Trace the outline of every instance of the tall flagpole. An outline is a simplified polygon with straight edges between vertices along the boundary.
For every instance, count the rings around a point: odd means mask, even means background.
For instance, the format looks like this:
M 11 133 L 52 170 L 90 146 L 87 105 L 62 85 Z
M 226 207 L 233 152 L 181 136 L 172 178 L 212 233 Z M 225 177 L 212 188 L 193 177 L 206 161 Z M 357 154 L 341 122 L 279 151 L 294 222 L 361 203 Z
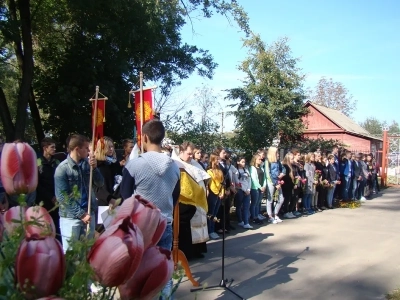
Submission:
M 144 72 L 140 71 L 140 109 L 140 133 L 141 153 L 145 152 L 144 151 L 143 144 L 143 135 L 142 131 L 144 114 L 143 101 L 143 73 Z
M 96 89 L 94 103 L 94 111 L 92 123 L 93 124 L 92 129 L 92 137 L 91 146 L 92 152 L 94 151 L 94 143 L 96 136 L 95 136 L 97 121 L 97 112 L 98 104 L 99 86 L 96 86 Z M 93 172 L 93 168 L 94 167 L 90 166 L 89 186 L 88 195 L 88 214 L 90 217 L 91 213 L 91 208 L 92 188 Z M 90 227 L 90 220 L 87 226 L 87 230 L 86 235 L 90 234 L 89 233 Z M 94 153 L 89 154 L 91 155 Z

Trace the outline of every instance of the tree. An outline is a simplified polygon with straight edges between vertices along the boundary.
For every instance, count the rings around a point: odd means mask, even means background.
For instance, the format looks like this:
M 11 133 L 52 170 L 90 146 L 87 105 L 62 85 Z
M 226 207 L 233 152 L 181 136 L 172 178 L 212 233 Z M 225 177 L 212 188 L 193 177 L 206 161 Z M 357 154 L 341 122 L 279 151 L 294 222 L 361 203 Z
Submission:
M 388 126 L 386 122 L 384 123 L 388 128 L 389 135 L 390 134 L 396 134 L 400 133 L 400 127 L 398 122 L 397 124 L 397 122 L 393 120 L 391 124 L 389 125 Z
M 383 130 L 383 123 L 374 117 L 368 117 L 365 121 L 360 123 L 360 126 L 364 128 L 366 130 L 371 134 L 377 136 L 382 136 Z
M 303 103 L 305 96 L 303 89 L 304 76 L 297 67 L 298 59 L 292 57 L 290 48 L 286 38 L 278 40 L 268 48 L 258 35 L 254 35 L 245 41 L 243 45 L 249 49 L 249 55 L 238 68 L 245 73 L 244 86 L 228 90 L 227 98 L 236 102 L 231 107 L 238 107 L 234 114 L 236 118 L 236 146 L 248 155 L 260 148 L 270 145 L 279 135 L 281 142 L 298 140 L 302 135 L 304 126 L 300 118 L 307 113 Z
M 325 153 L 332 150 L 334 146 L 338 146 L 341 147 L 346 146 L 338 140 L 332 139 L 325 139 L 321 137 L 315 139 L 304 137 L 302 139 L 293 143 L 286 143 L 281 145 L 281 147 L 289 150 L 294 148 L 298 149 L 301 153 L 315 152 L 319 149 L 322 153 Z
M 218 123 L 208 119 L 204 121 L 196 122 L 193 115 L 193 111 L 188 111 L 183 117 L 179 116 L 171 123 L 167 127 L 167 137 L 173 141 L 177 146 L 185 141 L 189 141 L 193 143 L 204 151 L 210 154 L 217 146 L 225 144 L 219 133 L 219 127 Z
M 90 131 L 90 105 L 88 98 L 94 93 L 95 85 L 99 85 L 102 93 L 109 97 L 105 118 L 111 121 L 106 124 L 106 133 L 116 139 L 132 135 L 132 111 L 127 109 L 125 100 L 129 89 L 138 87 L 138 71 L 143 71 L 147 82 L 158 81 L 162 83 L 162 90 L 166 93 L 194 72 L 208 78 L 212 77 L 216 64 L 208 51 L 182 42 L 180 31 L 195 10 L 201 10 L 203 16 L 209 18 L 215 12 L 232 17 L 245 33 L 249 32 L 247 15 L 235 1 L 214 0 L 210 1 L 202 0 L 150 0 L 140 1 L 118 0 L 114 1 L 96 0 L 58 0 L 10 0 L 0 2 L 0 53 L 7 60 L 1 60 L 0 64 L 6 64 L 15 56 L 18 67 L 18 99 L 11 99 L 17 109 L 16 118 L 13 118 L 11 109 L 4 109 L 10 102 L 5 93 L 0 93 L 0 104 L 3 127 L 8 136 L 24 138 L 27 115 L 31 115 L 38 139 L 44 135 L 44 131 L 52 133 L 54 137 L 64 140 L 65 136 L 73 132 L 78 132 L 89 135 Z
M 322 105 L 326 107 L 341 111 L 344 115 L 351 117 L 353 112 L 356 108 L 357 104 L 357 100 L 354 100 L 352 95 L 350 94 L 348 90 L 342 83 L 338 82 L 334 82 L 332 78 L 327 79 L 326 77 L 322 77 L 317 84 L 314 90 L 309 92 L 308 99 L 312 102 L 316 104 Z

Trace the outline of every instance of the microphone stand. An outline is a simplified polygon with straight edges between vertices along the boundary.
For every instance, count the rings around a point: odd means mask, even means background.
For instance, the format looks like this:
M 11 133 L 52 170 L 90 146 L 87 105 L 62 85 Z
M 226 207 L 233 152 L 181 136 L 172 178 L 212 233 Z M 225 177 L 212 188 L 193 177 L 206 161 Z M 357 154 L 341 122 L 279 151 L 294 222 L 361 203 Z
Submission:
M 221 288 L 230 292 L 236 296 L 237 297 L 243 300 L 247 300 L 241 296 L 231 289 L 230 286 L 233 282 L 234 280 L 233 278 L 229 280 L 225 278 L 225 259 L 224 261 L 225 255 L 225 236 L 226 222 L 225 203 L 228 199 L 227 198 L 222 200 L 223 212 L 223 223 L 222 244 L 222 269 L 221 267 L 222 273 L 221 280 L 219 284 L 205 287 L 200 287 L 191 289 L 190 291 L 193 292 L 201 290 L 207 290 L 217 288 Z

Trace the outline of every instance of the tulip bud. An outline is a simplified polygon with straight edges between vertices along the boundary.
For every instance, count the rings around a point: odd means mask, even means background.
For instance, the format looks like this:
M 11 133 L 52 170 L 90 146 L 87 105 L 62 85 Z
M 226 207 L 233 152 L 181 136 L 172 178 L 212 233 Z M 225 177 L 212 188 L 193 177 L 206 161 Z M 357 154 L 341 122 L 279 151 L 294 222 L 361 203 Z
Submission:
M 118 287 L 121 299 L 124 300 L 133 299 L 150 300 L 159 293 L 171 278 L 174 270 L 174 264 L 171 253 L 169 250 L 159 247 L 154 246 L 147 249 L 144 254 L 140 265 L 135 274 L 125 283 Z
M 4 188 L 9 195 L 20 194 L 27 194 L 35 191 L 38 183 L 37 160 L 36 154 L 32 147 L 28 144 L 19 142 L 20 143 L 6 143 L 3 148 L 1 158 L 1 164 L 0 168 L 1 180 Z
M 4 225 L 3 215 L 1 213 L 0 216 L 0 241 L 1 243 L 3 239 Z
M 46 209 L 40 206 L 33 206 L 35 207 L 30 207 L 26 210 L 25 215 L 25 221 L 29 222 L 25 228 L 25 233 L 27 238 L 28 238 L 34 235 L 41 236 L 39 237 L 50 236 L 55 237 L 56 232 L 54 222 L 52 218 Z
M 103 286 L 112 287 L 117 286 L 123 283 L 135 273 L 138 268 L 144 252 L 143 238 L 141 232 L 136 225 L 132 224 L 129 216 L 120 220 L 115 224 L 109 227 L 96 241 L 92 247 L 88 255 L 88 261 L 92 267 L 98 280 Z
M 11 234 L 17 227 L 22 226 L 22 221 L 23 223 L 24 219 L 26 209 L 27 208 L 19 206 L 15 206 L 17 207 L 12 207 L 7 210 L 4 214 L 4 226 L 8 234 Z
M 33 236 L 32 239 L 26 239 L 22 241 L 16 257 L 15 276 L 20 289 L 27 294 L 28 298 L 43 297 L 54 294 L 61 288 L 64 280 L 66 269 L 66 262 L 61 244 L 55 239 L 51 237 L 47 237 L 43 239 L 36 239 L 38 236 Z
M 130 216 L 132 223 L 136 224 L 141 231 L 143 236 L 144 245 L 144 249 L 157 245 L 161 238 L 166 228 L 167 224 L 166 218 L 162 215 L 160 210 L 151 202 L 144 199 L 139 195 L 135 195 L 125 200 L 122 204 L 120 208 L 114 221 L 115 222 L 127 216 Z

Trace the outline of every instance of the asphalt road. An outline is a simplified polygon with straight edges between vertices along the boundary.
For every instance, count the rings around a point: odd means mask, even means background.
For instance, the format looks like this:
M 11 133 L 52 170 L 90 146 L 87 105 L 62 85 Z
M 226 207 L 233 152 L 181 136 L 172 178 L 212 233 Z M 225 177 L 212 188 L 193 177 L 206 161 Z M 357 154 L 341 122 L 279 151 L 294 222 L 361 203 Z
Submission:
M 352 209 L 343 208 L 326 211 L 310 216 L 285 221 L 279 224 L 264 225 L 251 231 L 237 230 L 228 235 L 225 244 L 225 278 L 234 279 L 231 288 L 245 299 L 311 299 L 360 300 L 385 299 L 386 293 L 400 286 L 400 243 L 399 239 L 400 225 L 400 189 L 390 188 L 363 204 L 360 208 Z M 221 256 L 222 240 L 208 243 L 208 252 L 205 259 L 190 262 L 192 272 L 196 280 L 205 285 L 218 285 L 221 280 Z M 189 292 L 193 285 L 185 278 L 175 294 L 175 299 L 181 300 L 238 299 L 231 293 L 220 288 L 200 291 L 195 293 Z

